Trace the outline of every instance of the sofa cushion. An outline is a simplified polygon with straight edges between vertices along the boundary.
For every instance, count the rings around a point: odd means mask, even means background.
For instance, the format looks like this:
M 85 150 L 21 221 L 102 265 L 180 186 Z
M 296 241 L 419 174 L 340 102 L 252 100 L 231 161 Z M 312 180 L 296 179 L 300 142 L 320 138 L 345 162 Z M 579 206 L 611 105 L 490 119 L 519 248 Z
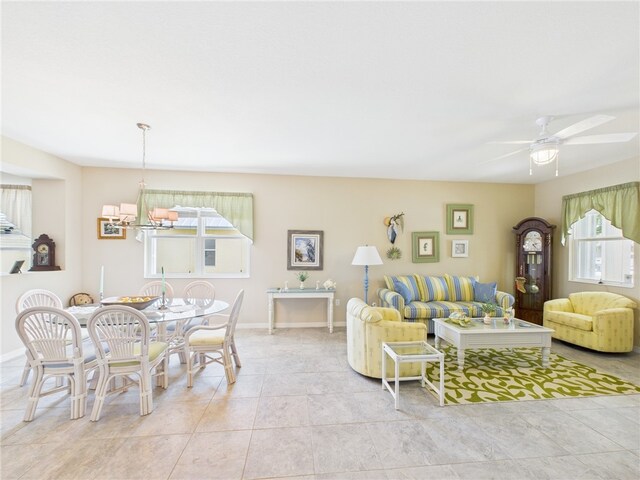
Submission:
M 421 302 L 444 301 L 450 301 L 449 288 L 445 277 L 437 277 L 417 275 L 415 277 L 419 292 L 418 298 Z
M 488 283 L 484 283 L 476 282 L 474 285 L 474 301 L 481 302 L 494 302 L 496 294 L 497 288 L 497 282 Z
M 405 305 L 404 314 L 405 319 L 448 318 L 451 313 L 456 312 L 464 313 L 466 315 L 470 316 L 471 314 L 469 307 L 459 303 L 445 301 L 441 302 L 422 302 L 414 301 L 407 305 Z
M 409 303 L 417 299 L 413 296 L 413 292 L 408 286 L 396 279 L 394 279 L 393 282 L 394 286 L 394 290 L 401 295 L 406 303 Z
M 573 328 L 586 331 L 593 331 L 593 322 L 591 316 L 571 312 L 551 311 L 545 311 L 545 321 L 553 322 Z
M 385 275 L 384 277 L 387 288 L 401 294 L 405 298 L 405 302 L 407 302 L 407 297 L 396 289 L 396 283 L 401 283 L 407 288 L 410 293 L 411 300 L 408 301 L 418 300 L 420 296 L 419 288 L 414 275 L 398 276 L 389 276 Z
M 449 291 L 449 301 L 474 301 L 474 285 L 476 282 L 475 278 L 469 277 L 445 275 Z

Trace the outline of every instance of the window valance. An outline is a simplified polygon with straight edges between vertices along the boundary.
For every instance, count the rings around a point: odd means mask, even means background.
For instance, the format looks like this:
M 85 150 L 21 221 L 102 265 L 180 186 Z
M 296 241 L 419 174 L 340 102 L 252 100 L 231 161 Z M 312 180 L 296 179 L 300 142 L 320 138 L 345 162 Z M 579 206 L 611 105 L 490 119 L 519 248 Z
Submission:
M 144 218 L 147 212 L 142 212 L 143 202 L 149 210 L 157 207 L 162 208 L 171 208 L 175 206 L 202 208 L 213 208 L 233 225 L 241 233 L 253 241 L 253 195 L 249 193 L 209 192 L 187 191 L 155 190 L 146 189 L 144 193 L 144 198 L 140 197 L 138 201 L 138 218 Z
M 584 216 L 590 210 L 596 210 L 609 220 L 614 226 L 622 230 L 622 236 L 640 244 L 640 182 L 631 182 L 580 193 L 564 196 L 562 202 L 561 237 L 561 244 L 565 245 L 566 235 L 570 234 L 571 225 Z

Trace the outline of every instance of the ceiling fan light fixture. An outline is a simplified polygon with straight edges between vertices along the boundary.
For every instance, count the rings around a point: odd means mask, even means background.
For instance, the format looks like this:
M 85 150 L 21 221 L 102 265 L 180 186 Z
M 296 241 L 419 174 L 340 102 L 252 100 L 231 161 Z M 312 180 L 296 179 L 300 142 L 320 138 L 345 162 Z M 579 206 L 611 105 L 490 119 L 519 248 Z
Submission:
M 545 165 L 557 160 L 558 155 L 559 151 L 559 146 L 556 144 L 550 143 L 534 144 L 530 150 L 530 157 L 533 162 L 537 165 Z

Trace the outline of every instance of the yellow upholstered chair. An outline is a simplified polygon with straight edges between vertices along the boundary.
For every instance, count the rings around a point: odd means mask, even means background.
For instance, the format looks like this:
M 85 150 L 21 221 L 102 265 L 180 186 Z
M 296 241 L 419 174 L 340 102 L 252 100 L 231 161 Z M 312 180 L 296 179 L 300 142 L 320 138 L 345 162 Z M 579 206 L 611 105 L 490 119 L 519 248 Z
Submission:
M 566 298 L 555 299 L 545 302 L 543 316 L 543 326 L 554 329 L 553 338 L 561 340 L 601 352 L 627 352 L 633 349 L 634 308 L 637 306 L 635 302 L 621 295 L 607 292 L 580 292 L 571 294 Z
M 400 312 L 392 308 L 376 307 L 370 307 L 362 300 L 358 298 L 351 298 L 347 305 L 347 345 L 349 365 L 356 371 L 364 375 L 375 378 L 382 378 L 381 365 L 382 342 L 417 341 L 426 340 L 427 334 L 427 327 L 422 323 L 403 322 Z M 400 370 L 400 376 L 413 376 L 420 375 L 421 364 L 418 362 L 402 364 Z M 394 377 L 393 362 L 387 362 L 387 377 Z

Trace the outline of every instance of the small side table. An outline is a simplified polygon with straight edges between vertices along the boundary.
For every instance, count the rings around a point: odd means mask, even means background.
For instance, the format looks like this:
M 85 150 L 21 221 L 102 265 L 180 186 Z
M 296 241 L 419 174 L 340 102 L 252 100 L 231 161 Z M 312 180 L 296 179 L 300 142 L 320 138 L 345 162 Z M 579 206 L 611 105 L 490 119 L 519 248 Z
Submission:
M 414 380 L 420 380 L 422 387 L 429 386 L 438 394 L 440 406 L 444 406 L 444 354 L 440 352 L 424 341 L 412 341 L 410 342 L 402 342 L 382 343 L 382 388 L 389 390 L 395 401 L 395 409 L 399 410 L 399 381 Z M 421 376 L 400 377 L 400 364 L 410 362 L 421 362 Z M 439 388 L 433 383 L 429 379 L 426 374 L 426 362 L 439 362 L 439 369 L 440 373 L 439 384 Z M 388 356 L 393 360 L 395 368 L 394 383 L 395 388 L 393 390 L 386 377 L 386 357 Z

